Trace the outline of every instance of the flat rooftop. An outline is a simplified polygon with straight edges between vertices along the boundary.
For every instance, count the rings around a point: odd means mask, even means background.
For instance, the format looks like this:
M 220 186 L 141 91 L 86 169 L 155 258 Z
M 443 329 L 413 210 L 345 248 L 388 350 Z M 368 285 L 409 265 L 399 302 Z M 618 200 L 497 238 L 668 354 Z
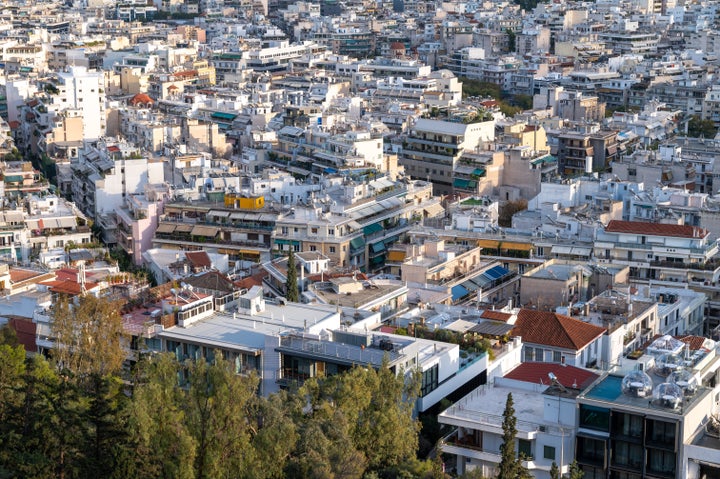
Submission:
M 693 407 L 704 396 L 711 393 L 711 389 L 700 386 L 693 395 L 685 396 L 680 407 L 676 408 L 665 407 L 654 403 L 652 393 L 645 397 L 640 397 L 624 394 L 621 385 L 624 376 L 623 372 L 630 371 L 613 371 L 600 379 L 579 396 L 591 400 L 606 403 L 608 407 L 618 405 L 635 408 L 656 413 L 674 414 L 680 416 Z M 652 380 L 653 391 L 661 384 L 665 383 L 669 379 L 656 375 L 652 370 L 647 374 Z
M 372 280 L 364 282 L 362 290 L 348 294 L 343 292 L 337 293 L 333 289 L 318 287 L 317 284 L 310 290 L 318 296 L 321 300 L 329 305 L 338 306 L 348 308 L 359 308 L 383 297 L 407 289 L 404 284 L 397 282 L 390 282 L 390 280 Z
M 518 431 L 537 431 L 540 424 L 544 423 L 544 405 L 545 397 L 542 393 L 547 386 L 537 385 L 536 390 L 525 390 L 503 386 L 484 385 L 476 389 L 439 415 L 443 418 L 477 422 L 501 429 L 504 411 L 508 393 L 512 392 Z
M 159 336 L 169 339 L 205 344 L 228 349 L 262 350 L 265 346 L 265 336 L 277 336 L 287 332 L 300 332 L 335 328 L 339 326 L 339 315 L 335 306 L 325 305 L 306 305 L 298 303 L 289 303 L 285 306 L 266 304 L 265 310 L 254 315 L 225 313 L 216 312 L 211 316 L 193 323 L 185 327 L 175 326 L 162 331 Z
M 584 267 L 580 265 L 568 264 L 549 264 L 532 270 L 526 273 L 524 277 L 543 279 L 549 279 L 563 281 L 569 280 L 579 269 Z

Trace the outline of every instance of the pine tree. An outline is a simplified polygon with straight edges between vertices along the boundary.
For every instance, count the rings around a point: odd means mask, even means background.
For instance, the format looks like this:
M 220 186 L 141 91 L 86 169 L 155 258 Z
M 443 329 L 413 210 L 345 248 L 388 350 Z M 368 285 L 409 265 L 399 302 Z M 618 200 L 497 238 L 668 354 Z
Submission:
M 290 249 L 288 257 L 288 262 L 286 284 L 286 299 L 291 302 L 298 302 L 299 300 L 298 280 L 297 275 L 297 270 L 294 253 L 292 249 Z
M 550 479 L 561 479 L 560 476 L 560 471 L 558 466 L 556 462 L 553 461 L 550 471 L 549 470 L 550 475 Z
M 500 447 L 501 457 L 501 461 L 499 467 L 498 479 L 515 479 L 518 474 L 519 464 L 515 452 L 515 440 L 517 432 L 516 425 L 516 419 L 512 394 L 508 393 L 506 401 L 506 405 L 503 414 L 503 421 L 502 425 L 503 433 L 503 442 Z

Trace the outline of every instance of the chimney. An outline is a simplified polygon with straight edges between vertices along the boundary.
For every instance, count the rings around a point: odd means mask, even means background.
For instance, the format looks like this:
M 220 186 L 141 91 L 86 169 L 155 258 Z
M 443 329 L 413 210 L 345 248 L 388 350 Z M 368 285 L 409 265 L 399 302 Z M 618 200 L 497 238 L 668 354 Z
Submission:
M 585 303 L 584 308 L 584 316 L 589 316 L 590 308 L 590 303 Z

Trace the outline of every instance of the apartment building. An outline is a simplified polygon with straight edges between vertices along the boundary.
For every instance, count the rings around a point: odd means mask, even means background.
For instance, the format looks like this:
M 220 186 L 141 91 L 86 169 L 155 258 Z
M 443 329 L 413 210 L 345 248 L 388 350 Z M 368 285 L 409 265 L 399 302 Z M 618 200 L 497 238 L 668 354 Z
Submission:
M 400 164 L 406 168 L 406 172 L 413 178 L 429 180 L 434 185 L 434 194 L 451 194 L 454 189 L 453 183 L 454 173 L 460 159 L 465 151 L 471 151 L 482 146 L 482 143 L 494 140 L 494 120 L 467 123 L 423 118 L 416 121 L 405 141 L 400 158 Z
M 690 282 L 717 281 L 720 275 L 713 258 L 718 252 L 717 240 L 711 238 L 709 231 L 695 226 L 646 222 L 611 220 L 605 228 L 598 232 L 594 245 L 594 256 L 601 262 L 609 262 L 630 265 L 630 277 L 639 279 Z

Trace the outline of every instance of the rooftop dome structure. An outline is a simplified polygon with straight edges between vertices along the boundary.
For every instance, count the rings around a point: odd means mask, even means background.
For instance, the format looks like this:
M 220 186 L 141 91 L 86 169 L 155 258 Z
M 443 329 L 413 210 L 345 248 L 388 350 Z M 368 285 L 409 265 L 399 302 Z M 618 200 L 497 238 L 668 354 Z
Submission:
M 671 353 L 680 354 L 685 346 L 685 343 L 669 335 L 664 335 L 654 340 L 647 349 L 647 352 L 651 354 L 658 355 L 666 353 Z
M 676 370 L 682 368 L 684 364 L 684 361 L 682 357 L 676 354 L 670 353 L 666 353 L 661 355 L 657 358 L 656 363 L 655 373 L 660 376 L 667 377 Z
M 667 408 L 676 409 L 681 405 L 683 398 L 683 391 L 678 385 L 671 383 L 663 383 L 658 385 L 653 392 L 653 402 L 655 405 Z
M 692 373 L 686 369 L 678 369 L 669 375 L 668 382 L 676 385 L 681 388 L 685 396 L 693 395 L 697 391 L 698 385 L 698 381 Z
M 621 382 L 621 388 L 624 395 L 641 398 L 648 397 L 652 392 L 652 380 L 645 372 L 638 370 L 634 370 L 626 375 Z

